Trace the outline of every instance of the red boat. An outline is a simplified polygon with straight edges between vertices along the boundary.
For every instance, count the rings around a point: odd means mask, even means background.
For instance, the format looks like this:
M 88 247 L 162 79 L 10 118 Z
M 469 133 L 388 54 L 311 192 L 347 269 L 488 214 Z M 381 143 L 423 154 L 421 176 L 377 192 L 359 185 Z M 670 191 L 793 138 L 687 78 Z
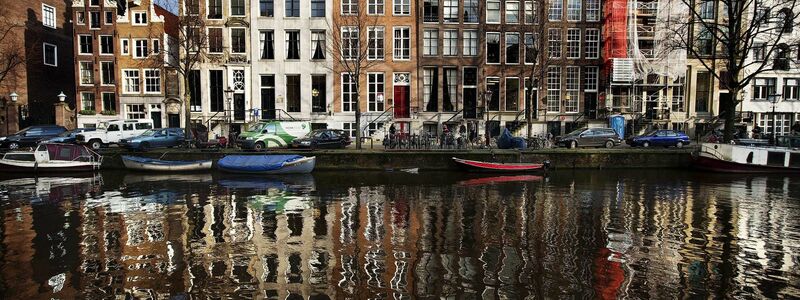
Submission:
M 479 186 L 484 185 L 505 183 L 514 182 L 526 182 L 539 181 L 543 179 L 544 177 L 536 175 L 507 175 L 503 176 L 499 176 L 480 178 L 471 179 L 457 182 L 462 185 L 473 186 Z
M 519 173 L 542 171 L 546 170 L 549 166 L 549 162 L 545 162 L 540 164 L 532 163 L 504 163 L 488 162 L 469 160 L 461 159 L 453 157 L 452 159 L 461 167 L 468 171 L 487 172 L 504 172 L 508 173 L 515 172 L 521 172 Z

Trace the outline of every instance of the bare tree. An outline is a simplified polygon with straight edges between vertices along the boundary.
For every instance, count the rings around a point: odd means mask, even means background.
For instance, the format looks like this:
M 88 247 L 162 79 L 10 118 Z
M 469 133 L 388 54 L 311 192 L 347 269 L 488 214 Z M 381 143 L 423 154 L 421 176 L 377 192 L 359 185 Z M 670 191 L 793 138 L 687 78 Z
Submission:
M 527 92 L 525 96 L 525 117 L 527 125 L 527 138 L 530 139 L 532 135 L 532 125 L 533 120 L 538 114 L 538 110 L 533 110 L 535 102 L 542 106 L 547 104 L 542 102 L 546 97 L 546 93 L 539 93 L 534 98 L 534 90 L 545 91 L 543 79 L 546 79 L 548 68 L 553 62 L 547 51 L 547 40 L 548 18 L 546 12 L 549 5 L 549 1 L 542 1 L 538 2 L 533 2 L 533 14 L 534 22 L 530 22 L 526 18 L 525 23 L 530 25 L 526 26 L 524 39 L 525 55 L 523 63 L 527 62 L 530 58 L 535 61 L 527 67 L 528 81 L 524 87 Z M 529 45 L 528 34 L 532 35 L 533 41 Z
M 670 48 L 686 50 L 689 57 L 697 60 L 716 79 L 729 90 L 730 99 L 720 103 L 721 116 L 724 120 L 724 140 L 729 141 L 733 138 L 735 122 L 735 110 L 739 100 L 740 93 L 749 85 L 752 80 L 766 72 L 789 69 L 792 61 L 796 62 L 797 56 L 792 57 L 789 45 L 797 45 L 796 37 L 792 35 L 793 28 L 797 21 L 798 0 L 721 0 L 709 1 L 687 0 L 671 0 L 676 2 L 673 8 L 687 13 L 675 14 L 670 20 L 661 20 L 675 25 L 669 27 L 675 38 L 664 42 L 669 43 Z
M 25 44 L 18 39 L 18 30 L 24 27 L 22 24 L 17 24 L 6 18 L 0 21 L 0 86 L 2 86 L 5 80 L 10 76 L 14 76 L 21 66 L 25 64 Z M 2 13 L 7 11 L 3 7 L 0 11 L 0 15 L 6 15 Z
M 355 86 L 352 92 L 355 96 L 351 109 L 355 111 L 356 143 L 356 149 L 362 149 L 361 110 L 360 105 L 361 91 L 360 84 L 362 74 L 382 61 L 369 59 L 369 53 L 376 50 L 376 40 L 371 36 L 370 29 L 378 25 L 378 17 L 367 13 L 366 1 L 358 1 L 357 4 L 345 5 L 338 7 L 344 10 L 339 13 L 334 13 L 333 21 L 328 26 L 331 33 L 331 42 L 328 46 L 328 51 L 333 60 L 332 70 L 334 74 L 345 73 L 351 82 L 355 79 Z M 341 86 L 344 88 L 344 81 Z

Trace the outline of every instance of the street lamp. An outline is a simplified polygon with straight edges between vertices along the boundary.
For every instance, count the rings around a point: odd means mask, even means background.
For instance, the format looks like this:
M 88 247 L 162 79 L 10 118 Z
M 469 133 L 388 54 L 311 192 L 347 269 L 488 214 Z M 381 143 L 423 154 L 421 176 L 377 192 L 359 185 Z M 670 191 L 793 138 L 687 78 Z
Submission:
M 767 98 L 772 105 L 772 128 L 771 132 L 772 138 L 772 143 L 775 144 L 776 140 L 776 105 L 780 98 L 781 94 L 769 94 L 771 95 L 767 95 Z
M 6 101 L 5 106 L 6 111 L 5 112 L 6 134 L 7 136 L 9 133 L 9 126 L 10 120 L 9 115 L 10 117 L 9 110 L 9 105 L 8 101 Z M 9 96 L 10 100 L 10 102 L 15 104 L 16 103 L 18 99 L 18 95 L 16 92 L 12 92 Z
M 63 103 L 65 100 L 66 96 L 63 92 L 63 91 L 57 96 L 59 100 L 59 102 Z

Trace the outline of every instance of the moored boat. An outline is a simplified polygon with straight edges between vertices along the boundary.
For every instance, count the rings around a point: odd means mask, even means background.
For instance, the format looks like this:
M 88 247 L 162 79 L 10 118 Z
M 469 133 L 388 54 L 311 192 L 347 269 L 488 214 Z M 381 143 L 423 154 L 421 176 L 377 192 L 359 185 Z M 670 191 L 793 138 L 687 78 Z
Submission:
M 453 161 L 459 165 L 459 166 L 468 171 L 479 172 L 505 172 L 509 173 L 518 172 L 534 172 L 546 170 L 549 166 L 549 162 L 545 161 L 544 163 L 508 163 L 488 162 L 471 160 L 461 159 L 453 157 Z
M 41 143 L 33 151 L 13 151 L 4 154 L 0 161 L 0 171 L 11 172 L 25 172 L 30 173 L 53 172 L 78 172 L 99 170 L 102 163 L 102 156 L 81 145 L 53 143 Z
M 212 168 L 213 162 L 212 160 L 180 161 L 174 161 L 157 159 L 142 157 L 122 155 L 122 160 L 124 165 L 127 169 L 140 170 L 170 172 L 180 172 L 191 171 L 208 170 Z
M 697 151 L 692 153 L 692 166 L 699 169 L 711 171 L 731 173 L 795 173 L 800 174 L 800 150 L 787 147 L 759 146 L 728 144 L 702 143 Z
M 312 172 L 315 166 L 315 157 L 306 157 L 298 155 L 228 155 L 219 160 L 217 164 L 220 169 L 224 171 L 235 173 L 264 174 L 303 174 Z

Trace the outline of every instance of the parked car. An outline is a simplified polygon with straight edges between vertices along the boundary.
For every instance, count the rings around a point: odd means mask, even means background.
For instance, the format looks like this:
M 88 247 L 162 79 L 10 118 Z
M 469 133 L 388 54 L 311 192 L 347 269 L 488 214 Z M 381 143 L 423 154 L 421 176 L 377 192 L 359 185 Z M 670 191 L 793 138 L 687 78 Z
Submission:
M 306 136 L 299 138 L 293 140 L 290 147 L 295 148 L 344 148 L 350 144 L 351 142 L 349 135 L 343 130 L 335 129 L 317 129 L 307 134 Z
M 622 143 L 622 141 L 615 130 L 611 128 L 582 128 L 574 131 L 564 136 L 560 137 L 557 141 L 557 145 L 570 148 L 585 147 L 591 146 L 611 148 Z
M 120 146 L 130 150 L 139 150 L 143 151 L 155 148 L 169 148 L 183 145 L 185 141 L 184 131 L 180 128 L 167 128 L 165 129 L 153 129 L 145 131 L 143 134 L 135 137 L 120 140 L 119 144 Z
M 153 121 L 148 119 L 137 119 L 133 120 L 116 120 L 103 123 L 96 131 L 84 132 L 76 136 L 76 142 L 79 144 L 87 144 L 93 149 L 98 149 L 105 145 L 114 144 L 119 143 L 121 139 L 126 139 L 141 135 L 146 131 L 153 128 Z
M 95 128 L 77 128 L 72 130 L 66 131 L 57 136 L 42 141 L 44 142 L 59 143 L 75 143 L 77 134 L 90 131 L 95 131 Z
M 680 148 L 686 145 L 690 144 L 690 139 L 685 133 L 672 130 L 655 130 L 643 135 L 629 138 L 626 141 L 628 145 L 635 147 L 639 146 L 643 147 L 660 146 L 668 147 L 673 146 Z
M 236 143 L 241 147 L 245 149 L 250 149 L 261 150 L 267 148 L 289 147 L 294 139 L 307 135 L 310 131 L 310 122 L 304 121 L 268 121 L 266 122 L 260 122 L 253 125 L 245 131 L 240 134 Z
M 0 137 L 0 148 L 3 148 L 13 150 L 23 147 L 32 147 L 37 145 L 40 141 L 57 136 L 66 131 L 66 128 L 56 125 L 39 125 L 35 126 L 31 126 L 11 135 L 4 137 Z

